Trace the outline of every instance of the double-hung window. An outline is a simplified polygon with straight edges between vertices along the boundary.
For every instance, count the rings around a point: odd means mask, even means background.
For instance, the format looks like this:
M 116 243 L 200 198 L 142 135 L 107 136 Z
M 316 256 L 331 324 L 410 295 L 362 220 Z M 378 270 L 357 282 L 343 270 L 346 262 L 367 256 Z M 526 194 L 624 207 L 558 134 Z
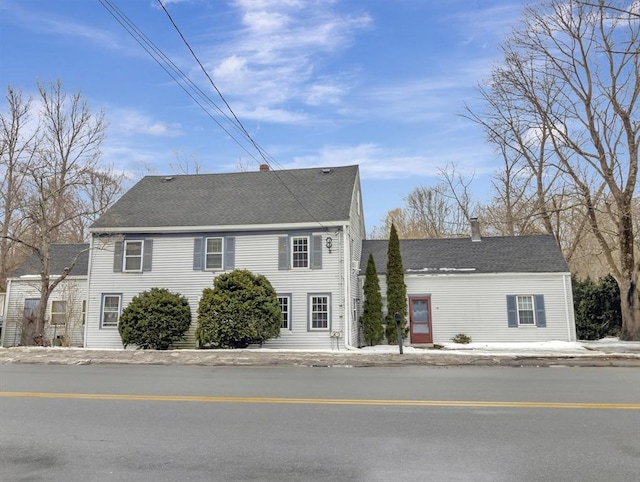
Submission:
M 67 301 L 52 301 L 51 308 L 50 325 L 63 325 L 66 323 L 67 311 Z
M 101 327 L 117 327 L 121 310 L 121 305 L 122 295 L 118 294 L 103 294 L 102 299 L 101 322 Z
M 542 328 L 546 327 L 546 319 L 544 295 L 538 294 L 533 295 L 507 295 L 507 305 L 508 325 L 511 328 L 526 327 L 535 327 Z
M 310 315 L 309 326 L 309 330 L 328 330 L 330 326 L 330 299 L 329 295 L 309 295 L 309 311 Z
M 281 329 L 291 329 L 291 295 L 278 295 L 278 300 L 280 308 L 282 314 L 282 318 Z
M 310 269 L 315 270 L 322 269 L 323 240 L 321 235 L 307 235 L 295 234 L 297 235 L 280 236 L 278 239 L 278 270 L 303 269 Z M 327 246 L 330 246 L 331 241 L 327 241 Z
M 138 272 L 142 271 L 143 247 L 143 241 L 125 241 L 124 250 L 124 267 L 123 271 L 128 272 Z
M 309 267 L 309 237 L 303 236 L 305 237 L 293 237 L 291 241 L 292 245 L 292 268 L 305 268 Z
M 519 325 L 535 325 L 535 319 L 533 297 L 529 295 L 525 296 L 517 296 L 517 305 L 518 321 Z
M 223 237 L 216 237 L 214 238 L 206 238 L 205 269 L 210 270 L 221 270 L 223 266 Z
M 145 271 L 151 271 L 152 267 L 153 249 L 153 239 L 139 239 L 133 240 L 116 241 L 114 248 L 114 258 L 113 271 L 118 272 L 139 273 Z
M 213 236 L 209 237 L 204 236 L 194 238 L 193 265 L 193 270 L 198 271 L 210 271 L 233 270 L 235 266 L 235 244 L 236 238 L 233 236 Z

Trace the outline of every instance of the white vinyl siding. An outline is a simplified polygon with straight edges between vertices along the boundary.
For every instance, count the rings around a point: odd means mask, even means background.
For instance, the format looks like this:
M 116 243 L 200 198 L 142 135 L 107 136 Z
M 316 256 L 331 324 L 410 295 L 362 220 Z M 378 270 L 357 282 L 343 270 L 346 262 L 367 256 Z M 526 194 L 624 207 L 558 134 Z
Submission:
M 93 239 L 96 248 L 91 251 L 91 278 L 87 317 L 86 348 L 123 348 L 118 331 L 113 329 L 100 329 L 102 293 L 122 293 L 122 308 L 126 307 L 133 297 L 153 287 L 161 287 L 180 294 L 188 299 L 192 313 L 192 325 L 185 340 L 176 345 L 180 348 L 196 348 L 195 333 L 198 305 L 204 288 L 212 287 L 214 279 L 220 272 L 204 270 L 204 238 L 179 234 L 153 237 L 153 270 L 138 276 L 122 273 L 114 273 L 112 267 L 116 238 L 111 241 L 103 237 Z M 265 276 L 279 295 L 290 295 L 290 329 L 281 331 L 281 336 L 265 342 L 263 346 L 269 348 L 330 349 L 332 340 L 326 330 L 309 331 L 308 326 L 308 293 L 326 293 L 332 295 L 331 316 L 333 330 L 343 330 L 344 315 L 340 313 L 340 284 L 338 280 L 345 263 L 340 264 L 341 236 L 334 236 L 332 253 L 328 254 L 323 242 L 318 244 L 324 248 L 322 269 L 279 270 L 278 254 L 279 238 L 289 238 L 286 232 L 275 233 L 255 233 L 224 236 L 225 272 L 228 267 L 226 259 L 230 248 L 236 249 L 229 257 L 238 269 L 245 269 Z M 195 253 L 202 253 L 199 270 L 195 257 Z M 310 239 L 320 235 L 310 231 L 308 235 Z
M 567 273 L 505 273 L 495 274 L 404 275 L 408 296 L 430 293 L 431 297 L 433 343 L 448 343 L 455 334 L 463 333 L 471 337 L 474 342 L 529 342 L 558 340 L 565 341 L 575 341 L 576 337 L 570 277 Z M 509 326 L 509 314 L 506 299 L 515 293 L 533 293 L 533 297 L 536 325 L 518 325 L 514 328 Z M 386 284 L 384 276 L 379 276 L 381 293 L 386 293 Z M 544 327 L 538 326 L 539 322 L 544 322 Z M 538 307 L 536 300 L 544 305 Z M 516 305 L 514 296 L 514 310 Z
M 49 343 L 55 344 L 57 339 L 64 338 L 65 345 L 76 346 L 83 346 L 82 304 L 86 299 L 86 293 L 87 281 L 85 277 L 69 276 L 54 289 L 50 296 L 46 316 L 50 323 L 45 323 L 45 337 Z M 16 346 L 21 343 L 25 299 L 40 299 L 40 280 L 14 278 L 10 278 L 8 281 L 4 323 L 2 333 L 2 347 Z M 51 324 L 51 309 L 54 301 L 65 301 L 65 323 L 57 324 Z

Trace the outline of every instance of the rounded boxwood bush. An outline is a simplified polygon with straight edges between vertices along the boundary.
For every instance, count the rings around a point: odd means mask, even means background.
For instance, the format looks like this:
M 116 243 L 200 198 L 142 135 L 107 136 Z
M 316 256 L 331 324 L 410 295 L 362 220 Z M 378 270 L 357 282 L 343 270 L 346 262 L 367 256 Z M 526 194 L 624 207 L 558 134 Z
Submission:
M 251 344 L 260 344 L 271 338 L 279 337 L 282 316 L 276 294 L 270 282 L 262 275 L 256 275 L 247 270 L 236 270 L 215 277 L 214 288 L 205 288 L 199 304 L 196 337 L 201 347 L 225 348 L 236 348 L 245 347 Z
M 134 345 L 142 349 L 151 349 L 166 350 L 174 343 L 184 338 L 191 324 L 191 311 L 187 299 L 183 296 L 163 288 L 153 288 L 133 298 L 123 311 L 118 326 L 120 335 L 125 348 L 129 345 Z

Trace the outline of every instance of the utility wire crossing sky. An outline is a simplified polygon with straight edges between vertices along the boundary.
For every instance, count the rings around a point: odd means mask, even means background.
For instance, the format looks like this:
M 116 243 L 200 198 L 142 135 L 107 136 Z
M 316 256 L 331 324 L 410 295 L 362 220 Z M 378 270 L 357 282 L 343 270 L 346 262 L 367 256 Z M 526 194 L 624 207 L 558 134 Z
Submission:
M 163 6 L 155 0 L 29 0 L 1 0 L 0 5 L 0 81 L 33 96 L 37 83 L 60 79 L 66 92 L 82 91 L 93 110 L 104 109 L 109 125 L 102 160 L 129 174 L 132 183 L 146 173 L 175 173 L 180 163 L 183 170 L 218 173 L 257 169 L 260 163 L 270 163 L 273 169 L 360 165 L 367 231 L 378 225 L 389 210 L 404 206 L 404 198 L 417 187 L 435 185 L 439 170 L 453 162 L 464 175 L 474 174 L 473 192 L 484 202 L 490 195 L 491 176 L 501 164 L 480 127 L 463 117 L 465 105 L 478 106 L 477 84 L 487 78 L 492 65 L 500 60 L 500 43 L 518 23 L 525 0 L 408 0 L 363 2 L 352 0 L 317 1 L 253 0 L 218 1 L 200 0 L 163 0 Z

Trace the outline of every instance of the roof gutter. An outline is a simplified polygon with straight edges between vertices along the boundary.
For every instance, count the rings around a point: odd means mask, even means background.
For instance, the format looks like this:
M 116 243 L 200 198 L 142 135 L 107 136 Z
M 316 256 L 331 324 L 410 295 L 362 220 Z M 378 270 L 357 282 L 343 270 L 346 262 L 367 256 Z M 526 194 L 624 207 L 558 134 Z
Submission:
M 144 227 L 140 226 L 136 227 L 99 227 L 89 228 L 89 232 L 93 234 L 111 234 L 134 233 L 186 233 L 234 231 L 282 230 L 301 229 L 319 229 L 344 225 L 345 221 L 341 220 L 339 221 L 324 221 L 297 223 L 262 224 L 222 225 L 184 226 L 152 226 Z

